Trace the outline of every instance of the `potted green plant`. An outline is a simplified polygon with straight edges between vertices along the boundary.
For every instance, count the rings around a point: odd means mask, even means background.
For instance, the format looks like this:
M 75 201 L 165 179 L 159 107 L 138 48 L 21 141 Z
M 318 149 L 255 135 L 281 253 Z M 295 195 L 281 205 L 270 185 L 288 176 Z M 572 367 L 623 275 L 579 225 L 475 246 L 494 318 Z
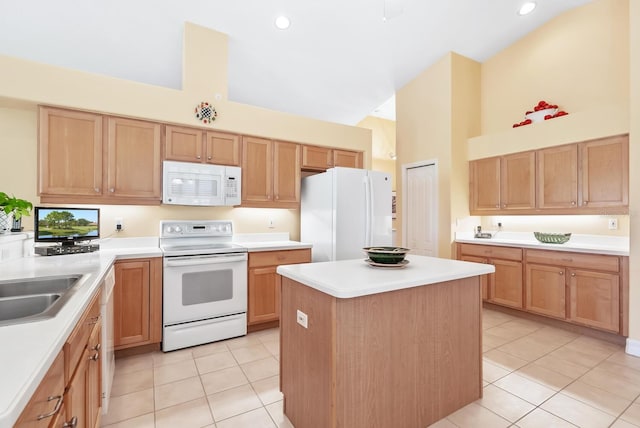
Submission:
M 4 214 L 7 219 L 12 217 L 13 223 L 11 230 L 13 232 L 18 232 L 22 230 L 21 223 L 21 217 L 30 215 L 33 206 L 32 203 L 26 200 L 17 198 L 14 196 L 10 196 L 4 192 L 0 192 L 0 211 Z

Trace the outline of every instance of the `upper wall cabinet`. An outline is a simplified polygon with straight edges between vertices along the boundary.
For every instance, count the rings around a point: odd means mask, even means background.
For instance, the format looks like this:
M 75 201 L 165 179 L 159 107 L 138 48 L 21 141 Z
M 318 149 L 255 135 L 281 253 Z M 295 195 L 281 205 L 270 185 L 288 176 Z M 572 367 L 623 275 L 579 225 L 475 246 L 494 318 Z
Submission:
M 161 127 L 158 123 L 105 116 L 89 113 L 42 107 L 40 111 L 39 158 L 39 192 L 42 202 L 56 203 L 159 204 L 161 199 Z
M 517 211 L 518 210 L 535 209 L 535 152 L 526 152 L 506 156 L 489 158 L 470 162 L 470 173 L 471 183 L 470 187 L 471 203 L 471 210 L 474 215 L 481 215 L 485 212 L 491 212 L 499 210 Z
M 293 143 L 283 142 L 253 137 L 242 137 L 242 207 L 298 208 L 300 199 L 300 182 L 301 178 L 300 157 L 300 145 Z
M 497 157 L 470 161 L 470 211 L 472 215 L 515 214 L 623 214 L 628 213 L 628 177 L 629 173 L 628 136 L 623 135 Z
M 302 148 L 302 169 L 313 171 L 322 171 L 337 166 L 342 167 L 363 168 L 363 157 L 361 152 L 315 146 L 304 145 Z
M 212 164 L 240 166 L 240 137 L 237 135 L 214 131 L 208 131 L 196 128 L 181 127 L 170 125 L 165 126 L 165 159 L 169 160 Z

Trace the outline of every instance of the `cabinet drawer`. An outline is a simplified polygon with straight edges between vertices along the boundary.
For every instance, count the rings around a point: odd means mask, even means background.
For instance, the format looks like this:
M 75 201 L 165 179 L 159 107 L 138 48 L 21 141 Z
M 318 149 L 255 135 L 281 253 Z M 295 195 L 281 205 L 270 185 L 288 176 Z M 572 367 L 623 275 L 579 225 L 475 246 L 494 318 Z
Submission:
M 611 256 L 594 254 L 589 254 L 565 252 L 537 250 L 526 250 L 526 259 L 527 263 L 533 263 L 562 266 L 572 268 L 586 268 L 590 270 L 598 270 L 614 272 L 619 272 L 619 258 L 615 256 Z
M 295 249 L 297 250 L 273 251 L 268 251 L 252 253 L 249 253 L 249 263 L 248 261 L 249 268 L 257 267 L 272 266 L 291 264 L 306 263 L 311 261 L 311 249 Z
M 460 244 L 460 249 L 461 255 L 468 255 L 489 258 L 494 258 L 507 260 L 522 261 L 522 249 L 509 247 L 505 247 L 486 245 Z
M 56 358 L 34 394 L 22 413 L 14 428 L 47 427 L 55 418 L 57 413 L 61 410 L 62 398 L 65 386 L 64 377 L 64 360 L 63 351 L 61 351 Z
M 99 321 L 100 311 L 99 299 L 100 295 L 99 291 L 93 298 L 87 310 L 85 311 L 80 320 L 68 338 L 64 345 L 65 362 L 64 366 L 65 384 L 69 382 L 85 349 L 94 325 Z

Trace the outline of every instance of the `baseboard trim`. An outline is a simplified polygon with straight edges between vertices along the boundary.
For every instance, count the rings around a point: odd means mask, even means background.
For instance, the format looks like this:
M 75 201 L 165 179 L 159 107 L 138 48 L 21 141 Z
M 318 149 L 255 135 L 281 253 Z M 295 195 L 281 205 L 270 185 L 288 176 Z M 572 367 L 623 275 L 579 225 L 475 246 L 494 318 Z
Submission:
M 627 338 L 625 352 L 628 354 L 635 356 L 640 357 L 640 340 L 630 339 L 632 338 Z

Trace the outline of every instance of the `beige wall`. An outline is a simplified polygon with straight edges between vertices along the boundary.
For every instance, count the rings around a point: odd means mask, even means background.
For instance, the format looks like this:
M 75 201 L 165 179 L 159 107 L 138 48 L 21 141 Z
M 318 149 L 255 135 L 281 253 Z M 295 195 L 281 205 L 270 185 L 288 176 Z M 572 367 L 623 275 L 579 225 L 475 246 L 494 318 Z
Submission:
M 571 114 L 595 110 L 610 106 L 627 108 L 629 97 L 629 41 L 628 32 L 629 0 L 597 0 L 586 5 L 566 12 L 516 42 L 482 64 L 482 135 L 492 134 L 511 128 L 513 124 L 524 120 L 524 113 L 533 108 L 540 99 L 556 104 Z
M 460 216 L 468 217 L 468 176 L 466 162 L 466 140 L 479 131 L 479 64 L 454 53 L 450 53 L 398 91 L 396 95 L 397 123 L 397 149 L 398 153 L 397 166 L 399 180 L 397 184 L 399 204 L 402 204 L 402 188 L 401 171 L 402 165 L 423 161 L 436 160 L 438 169 L 438 256 L 443 257 L 451 256 L 455 219 Z M 401 234 L 402 224 L 399 218 L 397 233 Z
M 396 153 L 396 125 L 395 121 L 372 116 L 368 116 L 355 126 L 371 130 L 372 136 L 372 158 L 371 169 L 385 172 L 391 175 L 392 179 L 392 189 L 396 190 L 396 161 L 390 158 L 390 153 Z
M 219 116 L 210 128 L 277 139 L 364 151 L 365 167 L 371 167 L 371 130 L 321 121 L 237 103 L 226 100 L 227 39 L 225 34 L 187 23 L 185 27 L 183 79 L 184 91 L 143 84 L 0 55 L 0 67 L 4 84 L 0 86 L 0 150 L 2 162 L 0 169 L 0 190 L 37 203 L 37 103 L 74 108 L 192 126 L 202 126 L 194 116 L 194 107 L 203 100 L 213 102 Z M 182 219 L 229 218 L 235 221 L 236 233 L 289 232 L 293 239 L 299 239 L 299 210 L 238 208 L 106 206 L 102 207 L 102 236 L 107 236 L 115 229 L 115 217 L 123 217 L 125 229 L 117 236 L 158 236 L 158 219 Z M 23 224 L 27 230 L 32 228 L 33 218 L 25 218 Z M 275 229 L 266 228 L 269 217 L 274 220 Z M 202 73 L 213 68 L 217 71 Z
M 635 118 L 630 123 L 630 234 L 631 247 L 630 254 L 630 317 L 629 322 L 630 338 L 635 341 L 635 351 L 636 355 L 640 354 L 640 223 L 638 215 L 640 211 L 640 171 L 638 167 L 640 163 L 640 116 L 640 2 L 633 0 L 630 3 L 630 79 L 630 117 Z

